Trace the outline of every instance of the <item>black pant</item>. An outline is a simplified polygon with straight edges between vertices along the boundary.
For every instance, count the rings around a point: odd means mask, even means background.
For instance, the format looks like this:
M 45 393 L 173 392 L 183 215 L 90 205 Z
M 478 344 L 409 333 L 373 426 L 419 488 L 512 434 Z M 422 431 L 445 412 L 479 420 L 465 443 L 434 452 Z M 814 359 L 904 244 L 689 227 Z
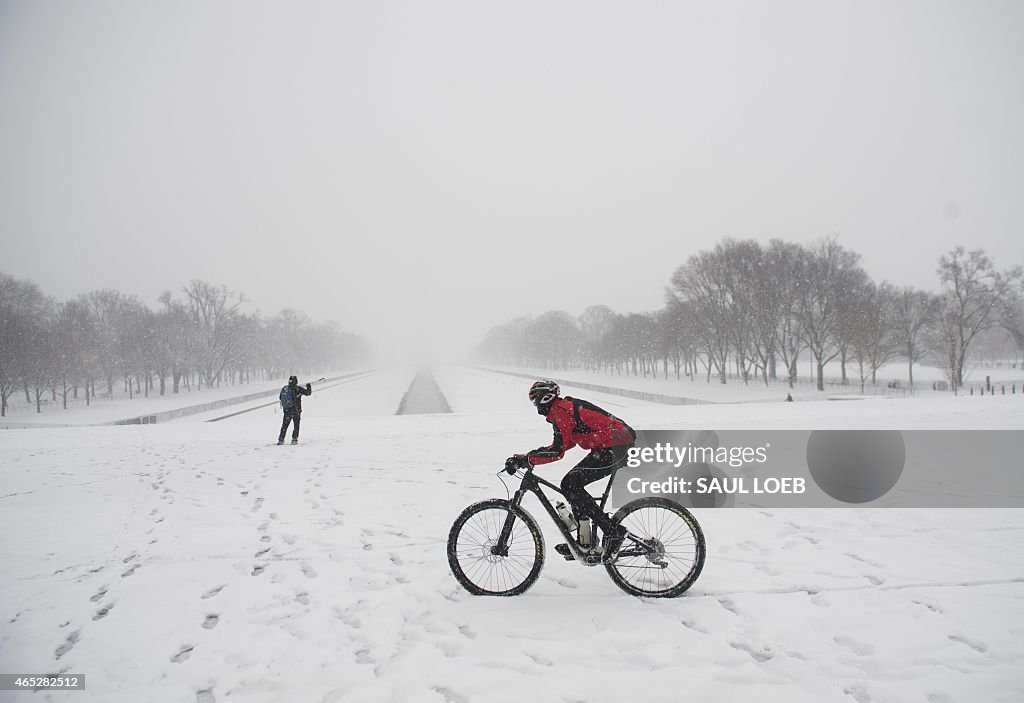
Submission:
M 586 489 L 586 485 L 611 475 L 613 471 L 626 463 L 628 450 L 631 444 L 603 449 L 595 449 L 563 477 L 560 488 L 572 507 L 574 513 L 577 517 L 584 515 L 588 517 L 606 533 L 613 531 L 614 525 L 603 511 L 599 509 L 597 501 Z
M 281 428 L 279 436 L 279 442 L 283 442 L 290 423 L 294 422 L 292 437 L 292 441 L 297 441 L 299 435 L 300 421 L 301 413 L 293 410 L 284 410 L 284 414 Z

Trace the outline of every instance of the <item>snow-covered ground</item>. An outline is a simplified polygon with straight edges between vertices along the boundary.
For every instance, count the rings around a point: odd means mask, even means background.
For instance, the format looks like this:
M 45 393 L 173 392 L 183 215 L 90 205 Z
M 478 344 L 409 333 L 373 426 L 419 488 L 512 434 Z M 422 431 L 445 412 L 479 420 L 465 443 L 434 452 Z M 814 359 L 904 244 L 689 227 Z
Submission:
M 162 396 L 155 390 L 147 397 L 141 394 L 131 398 L 118 387 L 113 398 L 100 397 L 92 400 L 91 405 L 85 405 L 84 390 L 77 400 L 69 399 L 69 407 L 64 410 L 59 394 L 56 401 L 52 401 L 49 392 L 45 396 L 46 402 L 37 414 L 34 402 L 25 404 L 23 394 L 17 391 L 11 398 L 7 416 L 0 418 L 0 429 L 46 426 L 68 426 L 101 424 L 181 408 L 200 405 L 258 393 L 266 393 L 272 401 L 276 391 L 286 382 L 287 378 L 237 385 L 225 385 L 194 390 L 186 390 L 183 386 L 178 394 L 173 394 L 168 383 L 167 392 Z M 356 373 L 364 369 L 351 369 L 321 374 L 329 378 Z
M 334 701 L 681 701 L 1024 701 L 1024 510 L 697 510 L 708 541 L 705 572 L 687 594 L 675 600 L 637 600 L 619 591 L 602 571 L 563 561 L 550 549 L 556 534 L 537 505 L 526 502 L 548 535 L 547 561 L 539 583 L 523 596 L 501 600 L 470 596 L 451 577 L 445 557 L 446 534 L 459 511 L 474 501 L 506 494 L 496 474 L 506 455 L 547 443 L 550 429 L 525 401 L 525 381 L 477 370 L 449 367 L 434 370 L 452 414 L 394 416 L 414 370 L 386 370 L 305 400 L 301 445 L 272 447 L 281 413 L 269 407 L 212 423 L 199 416 L 151 426 L 61 428 L 0 432 L 0 542 L 5 560 L 0 583 L 0 672 L 86 674 L 86 692 L 0 693 L 4 701 L 271 701 L 324 703 Z M 640 427 L 1022 429 L 1024 397 L 668 407 L 580 391 Z
M 783 401 L 789 393 L 798 401 L 821 400 L 823 396 L 860 395 L 861 391 L 855 365 L 848 365 L 848 384 L 840 385 L 838 376 L 832 378 L 829 373 L 838 373 L 838 363 L 826 366 L 826 389 L 822 392 L 816 390 L 816 386 L 805 377 L 791 389 L 784 380 L 776 380 L 767 385 L 754 377 L 746 384 L 732 377 L 726 384 L 720 384 L 714 376 L 708 381 L 706 375 L 700 374 L 691 380 L 684 376 L 677 380 L 671 368 L 667 380 L 660 365 L 657 376 L 638 376 L 627 373 L 598 372 L 581 369 L 553 369 L 502 367 L 493 368 L 542 378 L 547 377 L 719 403 L 763 401 Z M 932 384 L 945 378 L 942 371 L 934 367 L 915 365 L 915 387 L 913 391 L 907 388 L 907 365 L 889 364 L 879 369 L 877 385 L 866 384 L 864 394 L 900 397 L 912 395 L 930 398 L 941 398 L 954 395 L 951 391 L 932 391 Z M 1011 394 L 1015 385 L 1018 397 L 1024 397 L 1024 369 L 991 369 L 977 368 L 969 370 L 966 375 L 968 390 L 962 390 L 960 395 L 968 395 L 971 386 L 976 394 L 985 386 L 986 375 L 999 391 L 1004 384 L 1006 394 Z M 889 380 L 899 381 L 901 388 L 887 388 Z M 800 373 L 810 373 L 804 363 L 800 368 Z

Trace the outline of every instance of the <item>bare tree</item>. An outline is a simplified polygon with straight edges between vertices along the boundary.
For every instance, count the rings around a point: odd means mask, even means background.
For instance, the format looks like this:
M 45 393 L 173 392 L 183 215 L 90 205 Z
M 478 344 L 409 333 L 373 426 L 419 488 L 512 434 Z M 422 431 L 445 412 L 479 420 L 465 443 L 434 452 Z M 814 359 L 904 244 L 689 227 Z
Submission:
M 243 342 L 243 329 L 239 322 L 241 305 L 245 298 L 224 286 L 218 287 L 199 280 L 193 280 L 184 290 L 187 308 L 194 324 L 198 342 L 197 359 L 203 381 L 209 386 L 220 380 L 223 370 L 239 356 Z
M 915 364 L 922 360 L 927 352 L 927 346 L 924 342 L 927 330 L 935 326 L 940 298 L 930 293 L 910 287 L 903 287 L 895 293 L 893 325 L 900 347 L 901 354 L 907 359 L 909 386 L 914 387 L 913 368 Z
M 579 317 L 579 324 L 584 346 L 585 362 L 587 366 L 599 371 L 602 365 L 609 362 L 608 350 L 605 345 L 608 336 L 612 330 L 615 323 L 616 313 L 606 305 L 595 305 L 587 308 Z
M 848 343 L 858 364 L 860 391 L 864 393 L 866 378 L 870 375 L 872 383 L 877 383 L 877 370 L 895 356 L 899 349 L 899 339 L 893 324 L 896 302 L 896 290 L 885 281 L 880 285 L 867 281 L 851 290 L 847 310 L 848 317 L 846 326 Z
M 991 260 L 980 249 L 968 252 L 962 247 L 958 247 L 940 258 L 938 272 L 943 288 L 936 332 L 935 345 L 944 363 L 948 377 L 955 388 L 963 387 L 964 372 L 971 344 L 979 333 L 1000 326 L 1012 327 L 1020 302 L 1020 287 L 1024 275 L 1020 267 L 997 273 Z
M 789 387 L 793 389 L 797 376 L 797 360 L 806 347 L 803 339 L 800 310 L 803 289 L 807 284 L 807 274 L 803 271 L 808 259 L 799 245 L 775 239 L 770 242 L 764 266 L 765 275 L 771 284 L 765 287 L 762 325 L 773 324 L 773 349 L 780 357 L 786 372 Z M 770 371 L 771 377 L 776 376 Z
M 42 396 L 49 389 L 56 374 L 57 358 L 55 328 L 48 310 L 31 320 L 28 330 L 29 351 L 24 360 L 24 380 L 26 387 L 31 390 L 36 412 L 41 414 Z
M 717 369 L 720 383 L 726 384 L 728 358 L 733 337 L 730 293 L 719 258 L 708 252 L 701 252 L 689 258 L 686 264 L 675 271 L 671 280 L 671 289 L 677 302 L 687 302 L 693 311 L 703 332 L 701 337 L 707 358 L 708 382 L 713 368 Z
M 25 389 L 27 402 L 31 400 L 28 394 L 29 384 L 28 377 L 32 372 L 30 366 L 37 351 L 34 347 L 39 341 L 37 326 L 47 315 L 50 302 L 34 282 L 21 280 L 0 272 L 0 416 L 6 416 L 10 397 L 19 385 Z
M 803 339 L 814 358 L 816 366 L 817 390 L 824 391 L 824 366 L 841 353 L 841 347 L 836 341 L 843 311 L 843 306 L 854 286 L 862 280 L 864 275 L 858 264 L 859 255 L 845 249 L 832 237 L 806 249 L 806 263 L 803 269 L 806 285 L 802 287 L 800 300 L 801 332 Z

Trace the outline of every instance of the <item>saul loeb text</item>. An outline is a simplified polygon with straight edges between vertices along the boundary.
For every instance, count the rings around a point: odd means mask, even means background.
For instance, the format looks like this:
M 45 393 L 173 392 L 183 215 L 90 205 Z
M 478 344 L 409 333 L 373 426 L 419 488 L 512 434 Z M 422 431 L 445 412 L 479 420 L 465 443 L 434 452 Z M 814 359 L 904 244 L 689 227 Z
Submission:
M 762 479 L 754 478 L 749 480 L 744 477 L 699 477 L 694 480 L 672 477 L 659 481 L 647 481 L 637 477 L 629 478 L 626 485 L 629 492 L 635 494 L 668 494 L 697 495 L 720 494 L 803 494 L 806 488 L 805 479 L 798 477 L 788 477 L 780 478 L 770 477 Z

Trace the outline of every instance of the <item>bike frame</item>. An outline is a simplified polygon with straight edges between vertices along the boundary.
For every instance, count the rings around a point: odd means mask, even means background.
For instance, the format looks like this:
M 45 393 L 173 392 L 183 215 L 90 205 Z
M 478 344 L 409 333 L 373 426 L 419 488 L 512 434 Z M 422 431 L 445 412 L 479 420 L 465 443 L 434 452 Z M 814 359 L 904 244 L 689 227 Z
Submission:
M 511 505 L 520 509 L 524 497 L 528 492 L 535 495 L 565 539 L 569 549 L 573 552 L 576 561 L 588 566 L 597 566 L 601 560 L 591 561 L 587 559 L 588 548 L 582 547 L 572 532 L 561 518 L 540 486 L 546 486 L 565 498 L 565 495 L 558 486 L 534 474 L 534 467 L 530 466 L 523 475 L 521 484 L 511 500 Z M 491 550 L 495 555 L 508 556 L 507 542 L 512 530 L 515 517 L 511 510 L 506 518 L 497 542 Z M 608 478 L 608 482 L 599 502 L 599 510 L 604 511 L 618 468 L 617 466 Z M 631 535 L 626 537 L 643 546 L 641 542 Z

